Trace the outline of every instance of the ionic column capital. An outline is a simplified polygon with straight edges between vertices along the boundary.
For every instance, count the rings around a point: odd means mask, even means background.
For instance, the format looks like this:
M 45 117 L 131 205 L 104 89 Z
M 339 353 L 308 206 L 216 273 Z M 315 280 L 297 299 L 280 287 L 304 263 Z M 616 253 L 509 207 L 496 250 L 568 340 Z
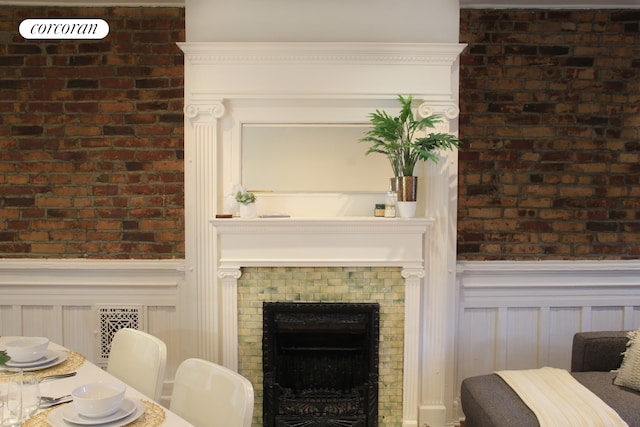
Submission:
M 193 124 L 197 122 L 212 122 L 223 117 L 226 111 L 225 106 L 221 100 L 216 102 L 205 104 L 189 104 L 184 107 L 184 113 L 186 118 Z
M 452 120 L 458 117 L 460 112 L 459 106 L 456 103 L 448 101 L 441 102 L 437 101 L 426 101 L 421 104 L 418 108 L 418 114 L 422 117 L 427 117 L 434 114 L 438 114 L 442 115 L 449 120 Z
M 421 279 L 425 277 L 425 272 L 423 268 L 403 268 L 401 271 L 401 275 L 405 280 L 410 279 Z
M 233 279 L 237 281 L 241 276 L 243 271 L 239 268 L 219 268 L 217 274 L 219 278 L 224 280 L 227 279 Z

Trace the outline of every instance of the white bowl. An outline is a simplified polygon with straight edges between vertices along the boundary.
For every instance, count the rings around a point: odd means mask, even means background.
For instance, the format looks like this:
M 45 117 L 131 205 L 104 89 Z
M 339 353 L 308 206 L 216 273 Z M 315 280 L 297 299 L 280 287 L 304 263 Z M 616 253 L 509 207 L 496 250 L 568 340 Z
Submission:
M 23 363 L 32 362 L 42 358 L 48 349 L 49 339 L 45 337 L 25 337 L 9 341 L 6 345 L 6 351 L 13 362 Z
M 126 389 L 125 385 L 121 383 L 109 382 L 99 382 L 87 384 L 76 388 L 71 392 L 76 411 L 82 416 L 93 418 L 100 418 L 109 416 L 119 410 L 123 402 Z

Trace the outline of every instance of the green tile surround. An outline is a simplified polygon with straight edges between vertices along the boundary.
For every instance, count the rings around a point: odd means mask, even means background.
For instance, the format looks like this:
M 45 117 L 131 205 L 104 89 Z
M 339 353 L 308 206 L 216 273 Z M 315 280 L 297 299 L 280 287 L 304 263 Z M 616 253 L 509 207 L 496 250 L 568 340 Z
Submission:
M 262 427 L 262 398 L 263 394 L 262 359 L 262 303 L 266 301 L 337 302 L 378 302 L 380 306 L 379 423 L 381 427 L 402 425 L 402 411 L 404 312 L 404 281 L 400 273 L 400 268 L 380 267 L 336 267 L 290 268 L 286 267 L 256 268 L 243 268 L 243 273 L 238 283 L 238 315 L 239 371 L 253 383 L 255 390 L 254 426 Z

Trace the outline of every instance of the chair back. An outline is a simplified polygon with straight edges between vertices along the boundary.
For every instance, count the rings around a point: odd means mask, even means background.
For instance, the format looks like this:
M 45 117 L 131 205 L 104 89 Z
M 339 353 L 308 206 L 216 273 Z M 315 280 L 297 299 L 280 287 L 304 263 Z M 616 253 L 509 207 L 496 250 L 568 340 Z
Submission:
M 108 372 L 153 400 L 159 402 L 161 396 L 166 367 L 167 351 L 165 343 L 156 337 L 145 332 L 129 328 L 122 328 L 115 333 L 112 339 L 107 368 Z
M 251 382 L 235 371 L 205 360 L 192 358 L 183 361 L 177 369 L 175 379 L 170 408 L 173 411 L 196 427 L 250 427 L 252 422 L 254 398 L 254 391 Z

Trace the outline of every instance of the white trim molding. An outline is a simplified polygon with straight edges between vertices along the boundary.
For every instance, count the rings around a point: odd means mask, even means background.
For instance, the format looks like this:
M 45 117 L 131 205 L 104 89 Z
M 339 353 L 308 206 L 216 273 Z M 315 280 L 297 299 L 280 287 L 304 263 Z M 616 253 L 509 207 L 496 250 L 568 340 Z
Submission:
M 51 305 L 55 303 L 70 305 L 93 304 L 96 300 L 96 294 L 115 293 L 108 298 L 150 305 L 168 305 L 175 306 L 179 286 L 183 279 L 184 260 L 95 260 L 73 259 L 0 259 L 0 293 L 2 297 L 1 304 Z

